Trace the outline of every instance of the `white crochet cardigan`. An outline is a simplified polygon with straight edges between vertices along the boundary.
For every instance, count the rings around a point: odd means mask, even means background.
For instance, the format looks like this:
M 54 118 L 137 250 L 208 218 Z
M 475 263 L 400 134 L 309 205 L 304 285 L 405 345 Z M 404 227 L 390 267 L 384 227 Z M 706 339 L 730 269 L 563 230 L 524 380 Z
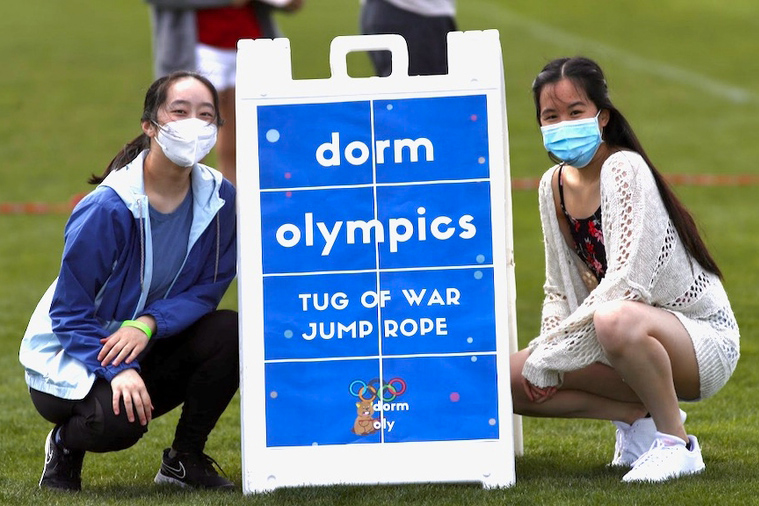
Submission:
M 551 181 L 556 167 L 549 169 L 542 177 L 539 190 L 540 212 L 545 244 L 546 276 L 540 336 L 529 342 L 531 353 L 523 368 L 524 377 L 539 388 L 560 385 L 564 372 L 580 369 L 595 362 L 609 364 L 596 337 L 593 321 L 594 312 L 601 303 L 614 300 L 640 301 L 670 311 L 678 317 L 692 337 L 701 375 L 702 399 L 716 392 L 733 372 L 739 356 L 739 331 L 726 294 L 718 277 L 706 271 L 686 252 L 668 215 L 650 169 L 639 154 L 622 150 L 611 155 L 603 165 L 600 178 L 602 225 L 608 265 L 604 278 L 594 287 L 595 279 L 582 261 L 564 240 L 556 214 Z

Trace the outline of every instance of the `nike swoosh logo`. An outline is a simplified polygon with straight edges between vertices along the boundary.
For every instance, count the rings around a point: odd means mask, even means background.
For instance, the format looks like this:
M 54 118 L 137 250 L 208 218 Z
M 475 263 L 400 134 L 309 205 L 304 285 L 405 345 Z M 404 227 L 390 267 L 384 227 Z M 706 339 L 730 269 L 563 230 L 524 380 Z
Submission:
M 186 475 L 185 469 L 182 463 L 179 461 L 179 468 L 174 468 L 164 463 L 163 466 L 165 470 L 169 471 L 169 473 L 174 475 L 180 479 L 184 479 Z
M 49 444 L 47 446 L 46 451 L 45 466 L 47 466 L 51 461 L 53 457 L 53 453 L 52 444 L 55 444 L 51 441 L 48 441 Z

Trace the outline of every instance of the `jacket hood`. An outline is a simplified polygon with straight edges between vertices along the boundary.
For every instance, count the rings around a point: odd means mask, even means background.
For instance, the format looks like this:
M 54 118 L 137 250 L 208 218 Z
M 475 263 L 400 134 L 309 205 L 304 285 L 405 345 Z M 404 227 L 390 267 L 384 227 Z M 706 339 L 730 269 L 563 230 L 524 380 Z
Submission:
M 143 172 L 144 162 L 149 150 L 144 150 L 134 160 L 124 167 L 109 173 L 101 184 L 114 190 L 120 197 L 128 208 L 136 218 L 140 219 L 145 217 L 147 198 L 145 194 Z M 194 205 L 202 211 L 201 215 L 206 214 L 214 215 L 223 206 L 224 201 L 220 199 L 219 193 L 223 177 L 220 172 L 202 164 L 195 164 L 192 168 L 191 176 Z

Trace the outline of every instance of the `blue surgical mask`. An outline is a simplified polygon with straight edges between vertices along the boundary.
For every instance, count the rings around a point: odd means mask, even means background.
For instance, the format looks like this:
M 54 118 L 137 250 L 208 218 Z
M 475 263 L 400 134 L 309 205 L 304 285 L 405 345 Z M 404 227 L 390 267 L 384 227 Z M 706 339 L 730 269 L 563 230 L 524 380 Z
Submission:
M 595 117 L 576 120 L 571 120 L 541 127 L 545 149 L 557 158 L 567 164 L 577 168 L 585 167 L 592 159 L 603 141 L 597 115 Z

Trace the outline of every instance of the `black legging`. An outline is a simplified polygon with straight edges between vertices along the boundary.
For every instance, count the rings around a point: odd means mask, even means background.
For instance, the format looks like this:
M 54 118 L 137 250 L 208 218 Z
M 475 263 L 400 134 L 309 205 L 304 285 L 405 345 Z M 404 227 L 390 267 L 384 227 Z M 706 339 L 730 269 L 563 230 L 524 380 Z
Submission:
M 154 407 L 152 417 L 156 418 L 184 403 L 172 447 L 179 452 L 202 452 L 208 436 L 234 395 L 239 385 L 238 315 L 235 311 L 219 310 L 207 315 L 180 334 L 151 341 L 139 360 L 142 376 Z M 118 416 L 114 415 L 112 407 L 112 391 L 109 381 L 98 378 L 87 396 L 81 400 L 67 400 L 31 389 L 31 398 L 38 412 L 47 420 L 62 427 L 61 436 L 64 444 L 68 449 L 95 452 L 117 451 L 133 446 L 148 429 L 137 421 L 128 422 L 123 402 Z

